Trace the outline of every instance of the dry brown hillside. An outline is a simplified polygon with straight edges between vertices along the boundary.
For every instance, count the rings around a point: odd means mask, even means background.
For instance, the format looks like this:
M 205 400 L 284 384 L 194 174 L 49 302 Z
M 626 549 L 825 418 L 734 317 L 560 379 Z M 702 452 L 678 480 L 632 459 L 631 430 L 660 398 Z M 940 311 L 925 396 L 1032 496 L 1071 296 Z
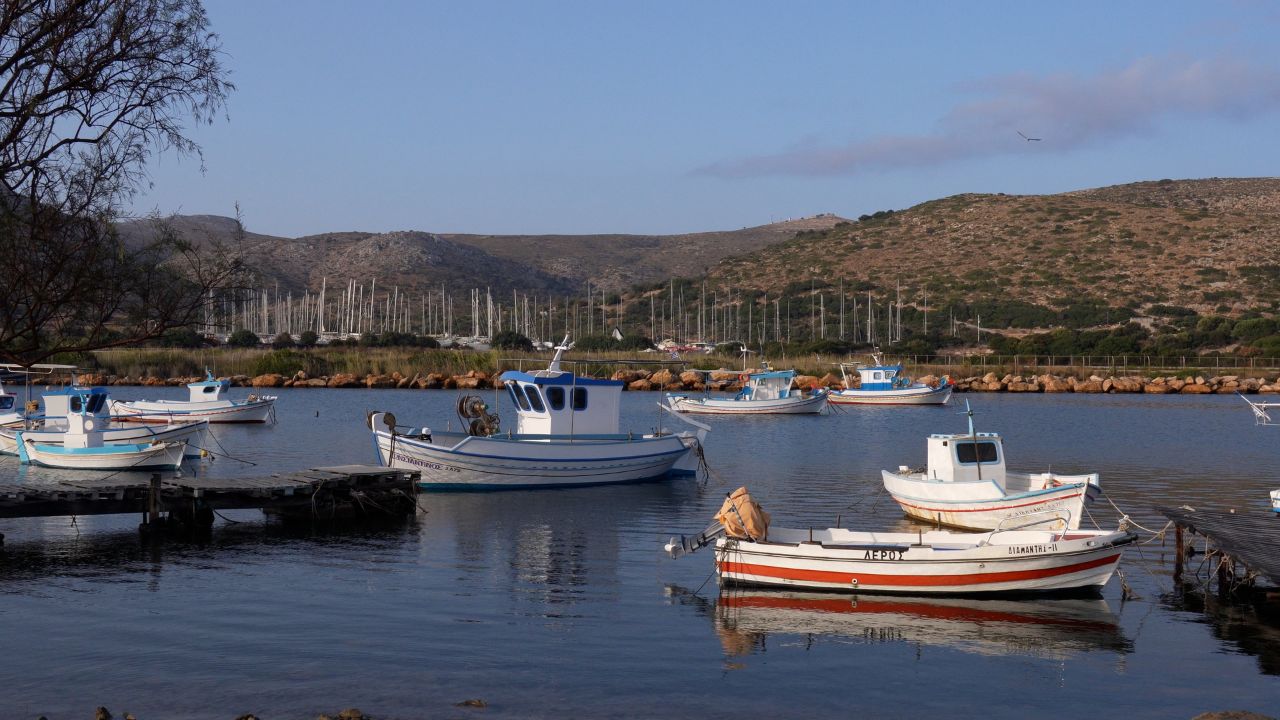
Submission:
M 532 236 L 510 235 L 441 235 L 446 239 L 480 248 L 492 255 L 528 264 L 552 275 L 579 280 L 590 279 L 593 285 L 616 291 L 638 284 L 660 283 L 672 277 L 690 277 L 703 274 L 723 258 L 750 253 L 792 238 L 798 232 L 827 230 L 845 220 L 830 213 L 735 230 L 660 236 L 625 235 L 544 235 Z
M 901 280 L 904 301 L 917 302 L 927 293 L 930 304 L 1012 299 L 1052 307 L 1094 299 L 1111 306 L 1143 310 L 1155 305 L 1176 305 L 1214 313 L 1275 307 L 1280 298 L 1280 178 L 1214 180 L 1162 180 L 1043 196 L 964 194 L 924 203 L 902 211 L 879 214 L 823 232 L 806 232 L 775 248 L 719 263 L 707 278 L 716 285 L 753 288 L 776 294 L 789 284 L 815 277 L 868 283 L 887 290 Z

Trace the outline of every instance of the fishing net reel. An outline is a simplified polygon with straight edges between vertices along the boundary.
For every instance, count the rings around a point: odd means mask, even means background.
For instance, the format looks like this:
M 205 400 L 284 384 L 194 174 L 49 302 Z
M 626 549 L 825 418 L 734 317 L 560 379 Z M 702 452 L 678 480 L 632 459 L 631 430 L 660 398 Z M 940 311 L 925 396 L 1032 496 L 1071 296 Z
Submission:
M 457 405 L 457 413 L 462 426 L 467 428 L 468 435 L 482 437 L 494 435 L 499 431 L 500 418 L 497 414 L 488 412 L 488 406 L 479 396 L 465 395 L 459 398 Z

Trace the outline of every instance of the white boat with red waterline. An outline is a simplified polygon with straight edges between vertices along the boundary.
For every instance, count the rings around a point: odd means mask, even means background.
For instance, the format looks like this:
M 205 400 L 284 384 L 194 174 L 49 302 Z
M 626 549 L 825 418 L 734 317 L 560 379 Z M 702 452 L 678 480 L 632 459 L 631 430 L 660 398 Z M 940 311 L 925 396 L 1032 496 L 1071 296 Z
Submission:
M 1003 439 L 996 433 L 975 433 L 972 410 L 965 402 L 969 425 L 967 434 L 931 434 L 927 440 L 927 467 L 915 470 L 903 465 L 896 472 L 882 471 L 883 486 L 909 517 L 929 523 L 976 530 L 992 529 L 1019 518 L 1048 529 L 1078 528 L 1087 505 L 1101 493 L 1099 474 L 1069 475 L 1057 473 L 1019 473 L 1006 471 Z
M 271 417 L 276 396 L 259 396 L 251 393 L 245 400 L 224 399 L 219 396 L 230 387 L 229 379 L 217 379 L 206 369 L 206 380 L 188 384 L 189 399 L 185 401 L 165 400 L 113 401 L 110 407 L 117 420 L 136 422 L 169 423 L 178 420 L 205 419 L 212 423 L 265 423 Z
M 1125 546 L 1138 538 L 1124 529 L 1115 531 L 999 529 L 982 533 L 963 533 L 935 530 L 914 532 L 866 532 L 839 528 L 807 529 L 769 527 L 767 517 L 742 487 L 727 499 L 713 526 L 694 538 L 672 538 L 664 548 L 673 558 L 714 543 L 716 570 L 723 584 L 867 593 L 946 595 L 967 595 L 1099 592 L 1115 571 Z

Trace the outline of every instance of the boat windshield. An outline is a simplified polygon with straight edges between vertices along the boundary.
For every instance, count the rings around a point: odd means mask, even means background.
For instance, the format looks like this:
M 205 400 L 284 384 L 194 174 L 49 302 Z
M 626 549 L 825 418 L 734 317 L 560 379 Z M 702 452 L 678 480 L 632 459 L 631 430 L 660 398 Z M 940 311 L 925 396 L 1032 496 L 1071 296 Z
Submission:
M 545 412 L 545 407 L 541 395 L 536 386 L 532 385 L 525 385 L 524 389 L 533 412 L 540 413 Z
M 0 410 L 10 410 L 14 407 L 15 399 L 13 396 L 0 396 Z
M 521 410 L 528 411 L 530 407 L 527 399 L 516 383 L 509 383 L 507 386 L 514 404 Z
M 998 453 L 994 442 L 969 442 L 958 442 L 955 446 L 957 460 L 961 463 L 993 463 L 998 461 Z

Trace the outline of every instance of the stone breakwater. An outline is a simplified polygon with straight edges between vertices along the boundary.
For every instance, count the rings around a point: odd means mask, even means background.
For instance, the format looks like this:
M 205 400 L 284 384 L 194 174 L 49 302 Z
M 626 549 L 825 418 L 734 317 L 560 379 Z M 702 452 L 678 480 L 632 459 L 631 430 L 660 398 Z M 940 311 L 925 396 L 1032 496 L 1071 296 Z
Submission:
M 1089 393 L 1200 394 L 1280 394 L 1280 376 L 1272 380 L 1234 375 L 1212 376 L 1090 376 L 1083 378 L 1073 376 L 997 374 L 993 372 L 985 375 L 951 379 L 956 392 Z M 481 371 L 470 371 L 464 374 L 452 375 L 432 372 L 416 373 L 410 376 L 399 373 L 358 375 L 346 374 L 312 377 L 301 371 L 292 375 L 268 374 L 255 376 L 239 375 L 228 378 L 234 386 L 261 388 L 474 389 L 498 388 L 503 384 L 496 375 Z M 664 369 L 656 371 L 620 370 L 611 375 L 631 391 L 736 391 L 742 387 L 743 373 L 736 371 L 686 371 L 678 373 Z M 86 385 L 146 386 L 182 386 L 204 377 L 140 378 L 124 376 L 85 374 L 79 380 Z M 823 376 L 798 375 L 793 385 L 799 388 L 843 388 L 842 378 L 829 373 Z M 934 387 L 941 381 L 931 374 L 918 380 Z

